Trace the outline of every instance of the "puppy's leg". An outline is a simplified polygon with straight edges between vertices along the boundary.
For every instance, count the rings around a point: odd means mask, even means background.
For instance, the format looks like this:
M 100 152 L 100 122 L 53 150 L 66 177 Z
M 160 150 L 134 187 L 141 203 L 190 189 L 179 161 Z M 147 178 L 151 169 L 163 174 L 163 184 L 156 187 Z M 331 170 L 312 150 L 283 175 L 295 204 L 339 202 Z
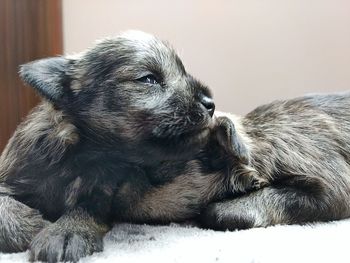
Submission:
M 318 189 L 303 189 L 299 187 L 288 186 L 280 187 L 269 186 L 236 199 L 211 204 L 204 210 L 199 219 L 203 226 L 215 229 L 223 230 L 244 229 L 255 227 L 264 227 L 277 224 L 297 224 L 315 221 L 326 221 L 344 218 L 350 216 L 350 209 L 347 199 L 339 196 L 330 188 L 325 191 Z
M 259 175 L 257 171 L 248 165 L 242 164 L 238 164 L 232 172 L 232 174 L 230 180 L 230 186 L 232 193 L 236 194 L 239 193 L 244 193 L 249 192 L 253 190 L 257 190 L 262 188 L 270 184 L 268 180 L 265 178 Z
M 202 207 L 206 205 L 209 201 L 221 199 L 227 190 L 223 185 L 227 185 L 227 179 L 220 173 L 214 173 L 203 175 L 199 172 L 195 172 L 189 173 L 185 172 L 184 174 L 178 176 L 171 181 L 165 184 L 157 186 L 152 186 L 146 190 L 135 191 L 135 184 L 125 184 L 115 197 L 118 202 L 118 207 L 114 210 L 123 211 L 120 221 L 129 221 L 141 223 L 161 223 L 167 223 L 173 221 L 182 221 L 193 218 L 199 214 Z
M 8 253 L 24 251 L 28 248 L 29 244 L 36 234 L 43 228 L 49 224 L 49 222 L 44 220 L 37 210 L 32 209 L 24 204 L 14 199 L 9 195 L 9 191 L 4 187 L 0 185 L 0 252 L 6 252 Z
M 219 144 L 224 151 L 224 154 L 219 152 L 219 155 L 226 155 L 228 159 L 232 162 L 233 166 L 231 173 L 231 189 L 233 193 L 245 193 L 250 191 L 259 189 L 265 186 L 269 183 L 267 179 L 262 177 L 254 168 L 250 166 L 250 154 L 248 144 L 243 138 L 243 133 L 242 128 L 243 127 L 239 128 L 239 123 L 237 122 L 238 127 L 235 127 L 235 124 L 227 117 L 222 116 L 217 118 L 218 123 L 216 133 L 216 139 Z
M 65 214 L 54 223 L 42 230 L 33 240 L 30 245 L 30 260 L 35 262 L 35 260 L 52 262 L 67 261 L 77 262 L 82 257 L 90 255 L 94 252 L 98 252 L 103 250 L 103 237 L 109 228 L 106 224 L 98 222 L 95 218 L 89 215 L 87 211 L 81 208 L 78 208 Z

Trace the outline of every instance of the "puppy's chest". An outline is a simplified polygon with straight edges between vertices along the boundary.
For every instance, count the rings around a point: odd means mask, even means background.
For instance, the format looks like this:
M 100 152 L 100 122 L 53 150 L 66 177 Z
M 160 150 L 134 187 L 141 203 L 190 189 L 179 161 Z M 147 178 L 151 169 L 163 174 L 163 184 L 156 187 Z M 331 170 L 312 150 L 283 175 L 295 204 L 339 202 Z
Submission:
M 15 198 L 31 207 L 38 209 L 43 215 L 47 219 L 54 221 L 62 215 L 65 211 L 77 206 L 85 207 L 89 212 L 101 217 L 106 218 L 110 217 L 111 204 L 113 196 L 117 189 L 129 178 L 133 177 L 142 172 L 139 168 L 115 160 L 103 159 L 87 159 L 83 160 L 79 160 L 63 162 L 55 166 L 44 166 L 30 165 L 17 172 L 16 176 L 12 176 L 7 182 L 15 194 Z M 28 176 L 28 174 L 33 174 L 36 176 Z
M 97 216 L 106 218 L 110 217 L 112 204 L 115 194 L 128 182 L 133 181 L 137 182 L 137 178 L 142 178 L 144 171 L 136 165 L 132 165 L 116 161 L 118 160 L 106 160 L 103 162 L 91 163 L 80 170 L 80 176 L 75 177 L 66 188 L 64 198 L 65 206 L 68 208 L 78 206 L 82 206 L 92 213 L 96 214 Z

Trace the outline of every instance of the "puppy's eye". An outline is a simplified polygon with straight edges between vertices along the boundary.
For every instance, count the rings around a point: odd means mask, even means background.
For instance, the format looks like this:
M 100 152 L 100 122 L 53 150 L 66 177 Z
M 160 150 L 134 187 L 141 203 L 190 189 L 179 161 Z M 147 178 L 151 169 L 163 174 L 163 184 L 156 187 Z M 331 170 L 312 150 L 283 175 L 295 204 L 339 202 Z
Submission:
M 142 77 L 136 80 L 141 82 L 143 83 L 150 84 L 154 85 L 157 84 L 158 84 L 157 78 L 154 75 L 150 74 L 149 75 Z

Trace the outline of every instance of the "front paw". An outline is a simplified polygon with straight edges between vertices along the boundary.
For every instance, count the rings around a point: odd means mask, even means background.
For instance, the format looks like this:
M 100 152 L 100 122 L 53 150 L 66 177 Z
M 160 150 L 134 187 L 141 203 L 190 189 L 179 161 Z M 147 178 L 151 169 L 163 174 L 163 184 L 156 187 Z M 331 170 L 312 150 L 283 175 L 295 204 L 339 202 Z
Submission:
M 0 252 L 4 252 L 8 253 L 19 252 L 27 250 L 30 242 L 42 229 L 50 224 L 49 222 L 44 220 L 41 215 L 37 210 L 33 209 L 18 201 L 8 196 L 0 196 Z
M 253 177 L 252 180 L 251 185 L 251 189 L 254 190 L 258 190 L 269 185 L 269 184 L 268 180 L 265 179 L 261 177 Z
M 262 175 L 259 175 L 257 171 L 251 167 L 247 165 L 240 165 L 233 173 L 230 180 L 231 191 L 235 194 L 238 193 L 246 193 L 251 191 L 260 189 L 268 185 L 269 185 L 269 181 L 261 176 Z
M 199 216 L 199 221 L 202 227 L 211 229 L 224 231 L 227 230 L 247 229 L 255 227 L 255 220 L 254 216 L 248 213 L 244 213 L 243 211 L 239 212 L 239 206 L 237 210 L 235 205 L 229 201 L 225 202 L 211 203 Z
M 30 261 L 35 261 L 56 262 L 60 261 L 69 262 L 76 262 L 81 258 L 91 254 L 95 252 L 99 252 L 103 250 L 103 241 L 102 237 L 85 229 L 81 229 L 80 231 L 68 229 L 64 226 L 53 224 L 52 225 L 42 230 L 33 240 L 30 245 Z

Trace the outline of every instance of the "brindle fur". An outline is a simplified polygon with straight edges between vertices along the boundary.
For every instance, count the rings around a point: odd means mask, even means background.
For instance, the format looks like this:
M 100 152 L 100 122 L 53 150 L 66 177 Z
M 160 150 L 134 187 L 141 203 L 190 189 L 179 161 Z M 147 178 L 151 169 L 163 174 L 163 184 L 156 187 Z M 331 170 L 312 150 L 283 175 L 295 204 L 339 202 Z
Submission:
M 142 177 L 143 183 L 140 185 L 141 179 L 128 180 L 115 194 L 114 199 L 120 208 L 116 210 L 123 210 L 122 214 L 114 215 L 114 220 L 141 223 L 167 223 L 176 221 L 195 220 L 200 216 L 200 212 L 211 202 L 220 200 L 261 188 L 269 183 L 263 178 L 259 177 L 255 170 L 249 166 L 248 150 L 238 132 L 240 128 L 235 126 L 229 118 L 222 116 L 216 119 L 216 124 L 209 139 L 208 143 L 194 159 L 187 160 L 164 162 L 150 170 L 146 177 Z
M 153 169 L 170 161 L 192 160 L 207 143 L 214 123 L 211 117 L 215 108 L 209 90 L 185 71 L 180 59 L 169 45 L 145 33 L 131 32 L 113 38 L 105 39 L 78 56 L 49 58 L 33 62 L 21 67 L 21 77 L 41 94 L 44 100 L 17 129 L 0 158 L 0 251 L 15 252 L 30 249 L 31 260 L 56 261 L 77 261 L 80 257 L 102 250 L 102 238 L 115 219 L 123 216 L 125 206 L 114 197 L 129 187 L 134 187 L 142 193 L 146 192 L 152 183 L 161 183 L 168 174 L 160 174 L 151 180 L 146 179 Z M 192 168 L 180 168 L 179 174 L 186 173 Z M 191 200 L 190 194 L 183 193 L 183 198 Z
M 211 172 L 198 168 L 198 163 L 187 163 L 192 168 L 184 172 L 192 176 L 180 176 L 145 193 L 143 197 L 131 204 L 127 220 L 154 222 L 161 221 L 166 218 L 177 219 L 183 215 L 188 217 L 195 216 L 199 208 L 204 208 L 197 218 L 202 226 L 220 230 L 231 229 L 241 229 L 279 224 L 302 224 L 307 222 L 336 220 L 350 217 L 350 93 L 338 94 L 312 95 L 285 101 L 278 101 L 259 107 L 242 118 L 226 113 L 218 113 L 218 141 L 227 152 L 215 155 L 225 157 L 226 169 L 219 169 L 217 165 Z M 205 206 L 210 199 L 216 196 L 224 199 Z M 210 143 L 205 154 L 217 151 Z M 232 179 L 227 183 L 227 176 L 223 176 L 227 168 Z M 226 191 L 233 191 L 235 199 L 226 194 L 221 194 Z M 219 133 L 221 126 L 226 132 L 226 137 Z M 251 189 L 255 190 L 243 195 L 236 195 Z M 212 155 L 208 158 L 213 162 L 216 157 Z M 183 198 L 187 194 L 195 198 Z M 176 196 L 176 201 L 170 198 Z
M 26 250 L 30 241 L 31 259 L 52 261 L 63 260 L 77 261 L 80 257 L 102 250 L 102 238 L 113 221 L 154 222 L 180 221 L 197 216 L 204 225 L 219 229 L 233 229 L 284 223 L 299 223 L 311 221 L 339 219 L 349 216 L 349 147 L 349 94 L 308 97 L 262 106 L 241 119 L 230 115 L 217 118 L 216 125 L 210 118 L 214 105 L 208 105 L 209 91 L 187 73 L 178 57 L 166 44 L 148 35 L 134 33 L 106 40 L 77 57 L 63 57 L 37 61 L 22 68 L 22 77 L 40 93 L 45 99 L 18 128 L 0 158 L 0 236 L 0 250 L 10 252 Z M 146 84 L 139 80 L 150 74 L 155 75 L 159 84 Z M 242 193 L 266 185 L 270 185 L 244 196 L 229 200 L 232 193 Z M 204 207 L 213 200 L 220 201 Z
M 260 190 L 232 200 L 211 204 L 203 213 L 201 217 L 202 223 L 209 227 L 219 229 L 234 229 L 239 228 L 262 227 L 277 224 L 301 224 L 307 222 L 336 220 L 350 217 L 350 92 L 338 94 L 311 95 L 286 101 L 278 101 L 259 107 L 242 118 L 238 119 L 226 114 L 238 125 L 243 128 L 240 133 L 249 152 L 250 167 L 255 170 L 258 175 L 270 185 Z

